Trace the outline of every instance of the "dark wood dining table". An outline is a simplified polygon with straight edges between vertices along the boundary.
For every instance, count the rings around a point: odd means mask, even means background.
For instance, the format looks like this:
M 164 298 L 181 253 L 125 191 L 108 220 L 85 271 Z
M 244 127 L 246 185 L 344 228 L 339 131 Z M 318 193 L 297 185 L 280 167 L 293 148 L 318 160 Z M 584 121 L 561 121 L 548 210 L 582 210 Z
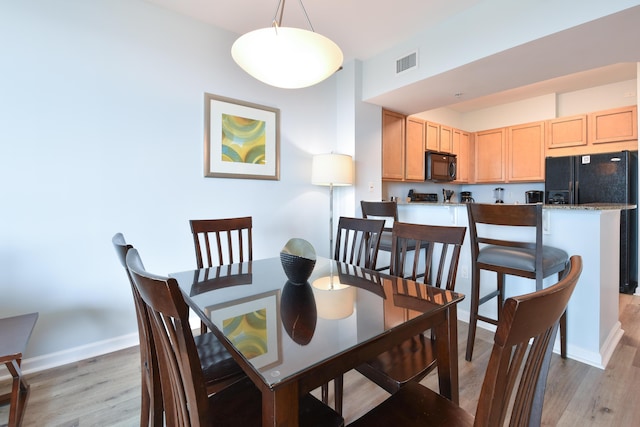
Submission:
M 298 398 L 409 338 L 430 329 L 435 335 L 440 393 L 458 403 L 457 304 L 465 295 L 319 257 L 309 280 L 302 285 L 289 282 L 278 257 L 229 265 L 169 274 L 177 280 L 188 304 L 221 341 L 262 393 L 262 408 L 263 426 L 298 426 Z

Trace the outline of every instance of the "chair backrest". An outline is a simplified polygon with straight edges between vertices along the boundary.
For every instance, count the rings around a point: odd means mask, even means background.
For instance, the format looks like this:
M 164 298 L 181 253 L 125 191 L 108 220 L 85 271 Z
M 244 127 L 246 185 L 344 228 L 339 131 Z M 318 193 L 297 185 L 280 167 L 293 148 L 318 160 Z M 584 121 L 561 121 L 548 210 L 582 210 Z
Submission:
M 378 219 L 385 219 L 387 225 L 391 225 L 398 220 L 397 205 L 396 201 L 367 201 L 361 200 L 361 209 L 363 218 Z M 391 231 L 391 227 L 385 227 L 385 231 Z
M 391 275 L 407 278 L 415 281 L 420 277 L 424 276 L 424 282 L 429 285 L 454 291 L 459 257 L 466 231 L 466 227 L 437 226 L 430 225 L 395 222 L 392 233 L 392 254 L 390 268 Z M 424 262 L 421 262 L 421 247 L 424 251 Z
M 476 413 L 475 426 L 493 426 L 502 425 L 510 411 L 510 425 L 539 425 L 547 371 L 559 320 L 565 310 L 582 270 L 582 261 L 580 256 L 571 256 L 569 272 L 559 282 L 554 285 L 536 292 L 509 298 L 504 302 L 503 313 L 494 337 L 494 343 L 481 391 Z M 513 391 L 517 393 L 513 399 Z
M 133 249 L 133 246 L 127 243 L 122 233 L 116 233 L 112 238 L 112 243 L 116 251 L 117 257 L 125 271 L 130 284 L 133 297 L 137 320 L 139 339 L 139 347 L 141 358 L 141 366 L 146 384 L 143 384 L 142 393 L 149 393 L 151 409 L 155 420 L 161 420 L 161 397 L 157 361 L 153 347 L 153 339 L 149 322 L 146 311 L 146 307 L 134 283 L 126 264 L 126 257 L 129 250 Z
M 197 268 L 212 267 L 218 265 L 232 264 L 236 262 L 252 261 L 253 257 L 252 248 L 252 217 L 240 217 L 236 218 L 195 220 L 189 220 L 193 237 L 197 264 Z M 217 256 L 217 264 L 212 255 L 212 241 L 215 241 L 213 254 Z M 206 255 L 207 266 L 203 263 Z
M 536 254 L 536 272 L 542 276 L 542 245 L 543 241 L 542 224 L 542 204 L 486 204 L 468 203 L 467 207 L 472 259 L 476 259 L 481 248 L 480 245 L 487 244 L 514 248 L 514 247 L 534 249 Z M 514 240 L 507 238 L 500 239 L 493 237 L 489 238 L 485 236 L 479 224 L 503 227 L 530 227 L 535 230 L 535 240 L 527 242 Z
M 199 358 L 189 322 L 189 310 L 175 279 L 151 274 L 146 271 L 136 249 L 129 249 L 126 258 L 126 263 L 136 287 L 145 305 L 153 337 L 154 348 L 158 361 L 160 382 L 162 386 L 162 395 L 165 409 L 166 425 L 208 425 L 208 400 Z
M 338 261 L 366 268 L 375 268 L 377 259 L 380 241 L 380 236 L 385 224 L 384 220 L 365 219 L 361 218 L 340 217 L 337 232 L 337 236 L 335 244 L 334 259 Z

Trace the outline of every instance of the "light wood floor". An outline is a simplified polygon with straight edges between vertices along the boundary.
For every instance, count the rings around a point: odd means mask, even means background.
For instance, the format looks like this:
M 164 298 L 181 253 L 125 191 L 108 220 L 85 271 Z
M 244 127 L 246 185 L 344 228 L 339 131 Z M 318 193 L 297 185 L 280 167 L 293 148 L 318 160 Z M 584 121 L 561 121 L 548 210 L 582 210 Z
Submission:
M 620 317 L 625 334 L 605 371 L 571 360 L 565 361 L 554 355 L 548 380 L 542 424 L 552 426 L 640 426 L 640 297 L 620 294 Z M 139 350 L 135 347 L 121 351 L 27 376 L 32 391 L 24 421 L 24 426 L 137 426 L 139 422 Z M 474 352 L 474 359 L 472 363 L 464 361 L 464 349 L 467 327 L 466 323 L 459 322 L 460 403 L 467 411 L 474 413 L 491 345 L 492 334 L 480 329 Z M 386 394 L 354 370 L 345 375 L 344 415 L 347 422 L 353 420 L 372 406 L 386 398 Z M 0 409 L 0 426 L 6 425 L 9 407 L 5 406 Z M 437 389 L 437 379 L 433 374 L 423 380 L 423 384 Z M 1 384 L 0 392 L 9 388 L 9 382 Z

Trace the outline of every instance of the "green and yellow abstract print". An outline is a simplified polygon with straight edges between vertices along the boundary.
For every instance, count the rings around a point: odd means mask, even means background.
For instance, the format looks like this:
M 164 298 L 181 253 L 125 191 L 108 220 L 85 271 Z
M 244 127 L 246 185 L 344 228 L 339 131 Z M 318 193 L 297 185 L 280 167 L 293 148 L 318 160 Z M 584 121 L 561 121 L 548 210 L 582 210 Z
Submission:
M 252 119 L 226 114 L 222 114 L 222 161 L 227 162 L 258 164 L 265 164 L 266 131 L 265 133 L 266 124 L 265 121 Z

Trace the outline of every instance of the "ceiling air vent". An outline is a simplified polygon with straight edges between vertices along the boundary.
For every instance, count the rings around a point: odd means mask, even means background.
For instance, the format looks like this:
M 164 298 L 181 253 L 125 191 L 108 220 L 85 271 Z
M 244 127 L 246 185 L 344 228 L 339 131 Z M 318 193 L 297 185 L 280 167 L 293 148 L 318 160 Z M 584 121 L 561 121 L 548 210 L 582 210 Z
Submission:
M 412 69 L 417 68 L 417 51 L 415 51 L 403 57 L 396 60 L 396 75 L 403 73 Z

